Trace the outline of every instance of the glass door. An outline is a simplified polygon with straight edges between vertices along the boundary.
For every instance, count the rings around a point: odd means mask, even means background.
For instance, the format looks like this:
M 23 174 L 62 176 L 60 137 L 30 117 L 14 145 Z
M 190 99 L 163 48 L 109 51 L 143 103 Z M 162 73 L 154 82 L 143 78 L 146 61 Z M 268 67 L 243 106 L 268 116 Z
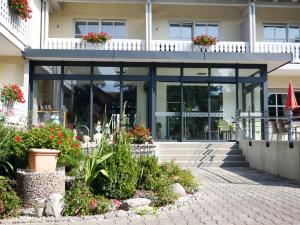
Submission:
M 209 122 L 208 124 L 209 116 L 209 107 L 208 102 L 209 98 L 208 93 L 208 84 L 183 83 L 183 116 L 184 132 L 184 136 L 183 141 L 194 140 L 209 140 Z

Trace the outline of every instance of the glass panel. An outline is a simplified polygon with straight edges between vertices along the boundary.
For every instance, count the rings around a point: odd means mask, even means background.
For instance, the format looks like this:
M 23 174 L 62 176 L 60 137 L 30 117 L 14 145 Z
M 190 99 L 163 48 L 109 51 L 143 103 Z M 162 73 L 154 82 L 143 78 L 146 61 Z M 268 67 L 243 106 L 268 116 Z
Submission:
M 232 121 L 232 117 L 235 115 L 236 107 L 236 84 L 211 84 L 210 90 L 211 102 L 211 140 L 231 140 L 235 139 L 234 134 L 234 130 Z
M 126 115 L 126 126 L 129 128 L 133 127 L 133 125 L 137 124 L 143 121 L 146 125 L 148 120 L 147 114 L 148 110 L 148 91 L 149 87 L 148 82 L 140 81 L 125 81 L 123 84 L 123 102 L 127 101 L 125 113 Z
M 276 105 L 276 94 L 269 94 L 268 103 L 268 105 Z
M 279 107 L 277 108 L 278 112 L 278 117 L 288 117 L 288 113 L 285 109 L 285 107 Z
M 211 76 L 229 77 L 235 77 L 235 69 L 231 68 L 212 68 L 211 71 Z
M 279 106 L 282 105 L 280 106 L 285 105 L 287 97 L 287 94 L 277 94 L 277 105 Z
M 120 75 L 120 67 L 94 67 L 94 74 L 97 75 Z
M 156 136 L 158 140 L 169 140 L 180 141 L 181 137 L 181 129 L 180 106 L 180 83 L 170 82 L 157 82 L 156 105 L 156 114 L 155 112 L 156 120 Z
M 126 37 L 126 29 L 125 22 L 115 22 L 114 25 L 114 37 L 122 38 Z
M 299 42 L 300 40 L 300 32 L 299 25 L 290 25 L 289 28 L 289 41 L 292 42 Z
M 274 40 L 275 36 L 275 31 L 274 26 L 264 26 L 264 40 L 267 41 L 274 41 L 275 39 Z
M 88 23 L 84 22 L 75 22 L 75 34 L 83 35 L 86 34 L 86 24 Z
M 181 40 L 191 40 L 192 38 L 192 30 L 193 24 L 184 24 L 182 25 L 181 34 Z
M 239 77 L 259 77 L 261 76 L 260 69 L 239 69 Z
M 268 108 L 269 112 L 269 116 L 272 117 L 276 117 L 277 116 L 276 113 L 276 107 L 270 107 Z
M 170 38 L 179 39 L 180 41 L 180 24 L 170 24 L 169 29 L 169 34 Z
M 207 28 L 207 32 L 209 36 L 210 35 L 217 38 L 219 37 L 219 29 L 218 25 L 209 24 Z
M 195 37 L 198 36 L 202 35 L 207 33 L 206 26 L 205 24 L 196 24 L 194 34 Z
M 111 36 L 114 36 L 113 27 L 113 22 L 107 21 L 103 21 L 102 24 L 102 31 L 107 33 Z
M 63 100 L 65 112 L 66 112 L 65 119 L 66 126 L 71 129 L 76 129 L 78 136 L 82 139 L 83 135 L 90 135 L 89 125 L 90 111 L 90 81 L 66 80 L 65 79 L 63 83 L 64 93 Z
M 40 125 L 45 123 L 49 121 L 53 122 L 60 123 L 60 93 L 61 81 L 57 80 L 33 80 L 33 100 L 32 121 L 33 125 Z
M 65 66 L 64 69 L 64 74 L 67 75 L 90 75 L 91 73 L 91 67 L 87 67 L 75 66 Z
M 92 32 L 96 33 L 99 32 L 99 26 L 98 22 L 88 22 L 87 29 L 87 33 Z
M 184 83 L 183 86 L 184 111 L 183 115 L 184 125 L 184 140 L 208 140 L 209 136 L 208 119 L 208 88 L 207 84 L 192 84 Z M 176 92 L 180 93 L 178 90 Z
M 180 68 L 171 68 L 161 67 L 157 67 L 156 72 L 158 76 L 180 76 Z
M 262 127 L 263 121 L 260 119 L 252 119 L 255 117 L 261 117 L 263 116 L 262 103 L 262 98 L 261 94 L 262 92 L 262 88 L 261 84 L 257 83 L 242 83 L 244 84 L 239 84 L 239 107 L 241 111 L 242 123 L 243 124 L 240 124 L 244 129 L 246 133 L 246 136 L 254 139 L 258 139 L 258 140 L 262 138 Z M 249 112 L 250 110 L 250 115 L 251 119 L 249 122 L 248 117 Z M 242 134 L 240 134 L 240 137 L 242 137 Z
M 44 65 L 46 66 L 35 66 L 34 69 L 34 74 L 61 74 L 61 66 L 48 66 Z
M 286 42 L 287 40 L 286 34 L 287 36 L 286 30 L 286 26 L 282 25 L 284 26 L 277 26 L 275 29 L 275 40 L 281 42 L 279 41 Z
M 208 76 L 208 68 L 184 68 L 183 70 L 184 76 Z
M 98 122 L 104 123 L 110 124 L 109 128 L 111 133 L 119 127 L 120 121 L 120 82 L 116 81 L 94 81 L 93 88 L 94 92 L 93 101 L 93 121 L 94 129 Z
M 149 75 L 149 68 L 147 67 L 123 67 L 123 75 Z

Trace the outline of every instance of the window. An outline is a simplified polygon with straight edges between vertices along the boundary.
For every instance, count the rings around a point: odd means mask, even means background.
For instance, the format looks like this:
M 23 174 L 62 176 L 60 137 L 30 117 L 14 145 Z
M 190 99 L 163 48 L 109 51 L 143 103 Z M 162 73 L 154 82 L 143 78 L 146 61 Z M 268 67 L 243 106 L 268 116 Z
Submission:
M 199 36 L 204 34 L 208 34 L 208 35 L 218 38 L 219 36 L 219 28 L 218 24 L 203 24 L 198 23 L 195 25 L 194 36 Z
M 76 21 L 75 24 L 75 38 L 81 38 L 82 35 L 85 35 L 90 32 L 98 32 L 99 30 L 99 22 L 95 21 Z
M 270 93 L 269 96 L 268 102 L 269 112 L 269 116 L 272 117 L 287 117 L 288 115 L 286 110 L 285 109 L 285 105 L 287 97 L 287 90 L 286 93 Z M 300 91 L 295 91 L 295 96 L 297 100 L 298 104 L 300 101 Z M 298 114 L 298 109 L 297 112 L 296 114 Z
M 94 20 L 96 21 L 76 21 L 75 24 L 75 38 L 81 38 L 82 35 L 85 35 L 90 32 L 97 32 L 101 31 L 106 32 L 113 38 L 125 38 L 126 36 L 126 22 L 121 20 L 102 20 L 101 23 L 101 27 L 99 21 Z
M 111 37 L 116 38 L 125 38 L 126 36 L 126 25 L 125 21 L 118 20 L 114 21 L 110 20 L 103 20 L 102 23 L 102 30 L 103 32 L 107 32 Z
M 171 23 L 169 27 L 169 35 L 171 39 L 184 40 L 191 40 L 192 38 L 192 32 L 193 24 L 191 23 Z
M 196 24 L 192 23 L 170 23 L 169 28 L 169 35 L 171 39 L 182 40 L 191 40 L 192 38 L 193 37 L 198 36 L 203 34 L 207 34 L 218 38 L 219 36 L 219 25 L 217 24 L 197 23 Z
M 298 24 L 265 24 L 264 27 L 264 39 L 265 41 L 276 42 L 300 42 L 300 25 Z

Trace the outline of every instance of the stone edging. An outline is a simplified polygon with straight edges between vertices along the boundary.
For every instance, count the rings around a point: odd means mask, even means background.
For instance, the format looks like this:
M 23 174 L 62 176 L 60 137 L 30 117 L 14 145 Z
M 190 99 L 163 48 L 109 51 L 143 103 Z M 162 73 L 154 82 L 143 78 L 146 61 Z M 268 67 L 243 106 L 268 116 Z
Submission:
M 47 224 L 51 223 L 76 222 L 95 221 L 99 221 L 108 220 L 127 217 L 130 218 L 134 218 L 141 217 L 137 212 L 133 211 L 116 210 L 102 215 L 86 216 L 78 217 L 80 216 L 76 216 L 56 217 L 58 218 L 52 217 L 45 217 L 39 218 L 32 216 L 22 216 L 18 218 L 15 218 L 0 220 L 0 224 L 15 224 L 28 223 Z M 192 195 L 187 195 L 189 196 L 179 198 L 174 205 L 169 205 L 159 208 L 156 213 L 158 214 L 164 211 L 170 211 L 175 210 L 179 208 L 191 205 L 201 197 L 200 192 L 197 192 Z

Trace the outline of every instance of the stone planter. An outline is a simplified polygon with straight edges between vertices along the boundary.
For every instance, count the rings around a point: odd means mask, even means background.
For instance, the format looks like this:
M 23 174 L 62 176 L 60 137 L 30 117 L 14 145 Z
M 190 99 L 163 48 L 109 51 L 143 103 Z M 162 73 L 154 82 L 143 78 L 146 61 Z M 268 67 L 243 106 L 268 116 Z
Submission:
M 154 144 L 150 144 L 147 143 L 143 144 L 133 144 L 131 145 L 132 149 L 132 152 L 135 157 L 138 157 L 143 155 L 146 156 L 155 155 L 156 147 L 156 145 Z
M 29 159 L 28 157 L 29 168 L 31 171 L 38 172 L 55 172 L 56 170 L 57 159 L 60 152 L 61 151 L 49 149 L 30 149 L 29 152 Z

